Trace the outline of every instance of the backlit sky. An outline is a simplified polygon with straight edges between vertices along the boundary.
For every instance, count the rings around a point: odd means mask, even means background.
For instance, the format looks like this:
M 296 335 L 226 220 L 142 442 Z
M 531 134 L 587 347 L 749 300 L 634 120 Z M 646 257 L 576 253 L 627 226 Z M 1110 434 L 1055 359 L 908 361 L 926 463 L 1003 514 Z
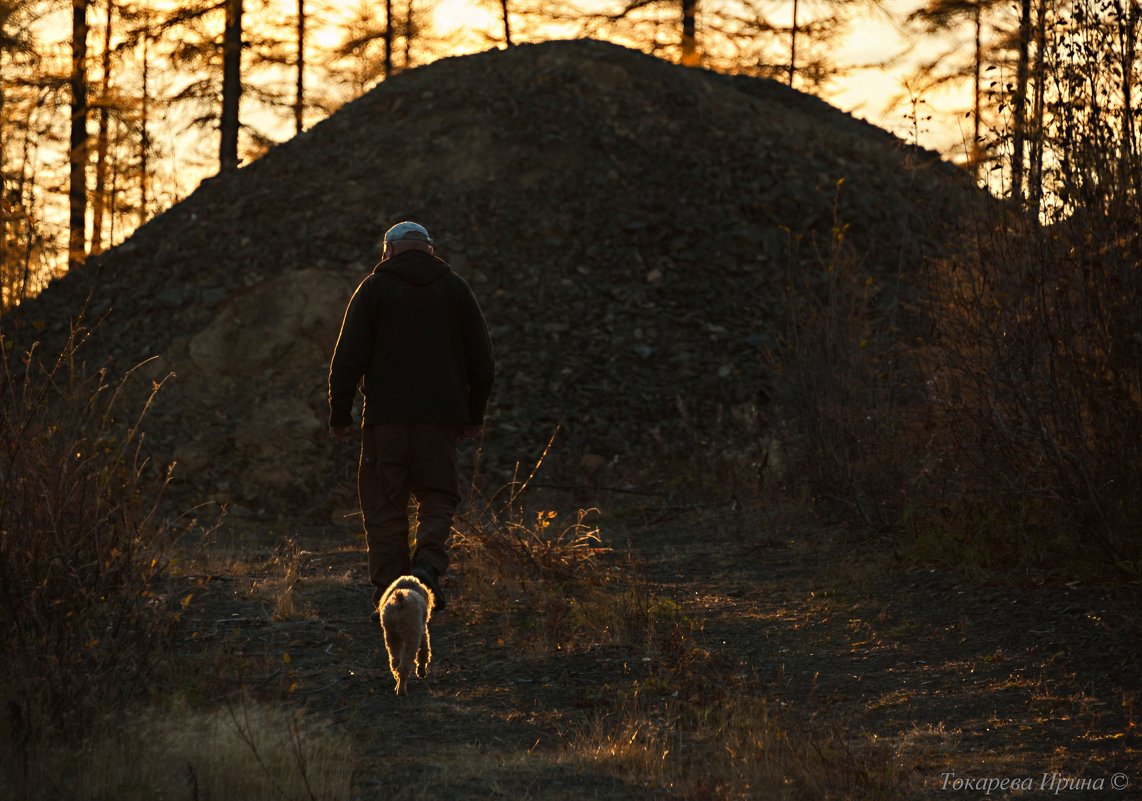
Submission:
M 925 93 L 918 110 L 921 121 L 916 128 L 905 116 L 909 109 L 907 81 L 922 57 L 928 58 L 936 51 L 963 48 L 970 53 L 971 41 L 948 38 L 911 44 L 883 12 L 864 10 L 851 22 L 847 36 L 829 53 L 834 64 L 851 69 L 825 87 L 824 99 L 909 141 L 941 152 L 949 159 L 959 161 L 970 120 L 963 117 L 969 105 L 966 85 L 955 92 Z M 430 49 L 434 55 L 457 55 L 489 49 L 498 35 L 501 29 L 497 3 L 492 0 L 415 0 L 414 8 L 432 7 L 432 22 L 424 39 L 414 43 L 414 61 L 423 61 Z M 162 205 L 178 200 L 216 170 L 216 145 L 213 135 L 187 137 L 179 132 L 184 126 L 177 113 L 155 122 L 151 135 L 165 144 L 168 180 L 155 190 L 166 193 Z M 307 39 L 311 60 L 338 45 L 344 33 L 335 22 L 349 18 L 355 8 L 366 8 L 375 21 L 384 10 L 375 0 L 307 0 L 307 9 L 316 14 L 309 24 Z M 242 117 L 280 142 L 293 135 L 293 123 L 288 113 L 259 110 L 256 103 L 243 104 Z M 59 3 L 56 12 L 40 20 L 42 39 L 53 45 L 59 57 L 66 58 L 70 26 L 69 10 Z M 98 76 L 99 32 L 103 11 L 102 3 L 93 3 L 89 18 L 95 28 L 89 41 L 90 75 Z M 766 8 L 772 23 L 787 26 L 793 3 L 774 0 Z M 156 74 L 152 91 L 170 93 L 185 84 L 185 76 Z M 286 24 L 296 14 L 297 0 L 269 0 L 279 11 L 278 21 Z M 66 196 L 61 190 L 44 213 L 50 219 L 65 220 Z M 900 19 L 924 0 L 882 0 Z M 577 28 L 565 25 L 536 32 L 547 38 L 562 38 L 577 35 Z M 176 5 L 176 0 L 153 0 L 150 4 L 161 16 Z M 249 19 L 265 21 L 265 11 L 247 0 Z M 802 20 L 811 19 L 813 0 L 802 0 Z M 393 13 L 402 14 L 407 3 L 396 0 Z M 698 35 L 701 48 L 703 32 L 700 6 Z M 713 6 L 734 1 L 699 0 Z M 669 19 L 672 10 L 664 6 L 661 19 Z M 57 163 L 66 164 L 66 153 L 58 153 Z M 893 63 L 885 67 L 874 66 L 896 58 Z M 316 124 L 318 118 L 309 118 L 306 125 Z M 597 0 L 579 0 L 583 5 Z M 785 20 L 776 12 L 785 10 Z M 94 133 L 94 121 L 88 127 Z
M 962 114 L 969 106 L 967 86 L 955 91 L 926 92 L 918 98 L 921 123 L 918 131 L 904 115 L 910 109 L 908 80 L 920 58 L 931 56 L 932 43 L 912 49 L 902 32 L 881 12 L 867 10 L 854 20 L 848 34 L 832 56 L 838 64 L 850 67 L 867 65 L 833 81 L 824 98 L 842 109 L 881 126 L 909 141 L 918 138 L 921 145 L 943 152 L 949 158 L 956 160 L 966 134 Z M 442 34 L 464 29 L 499 30 L 499 19 L 493 5 L 474 0 L 438 0 L 434 16 L 435 24 Z M 901 20 L 920 4 L 917 0 L 886 0 L 884 5 Z M 971 47 L 971 42 L 946 39 L 938 44 L 942 48 Z M 472 51 L 487 49 L 487 44 L 475 38 L 466 46 Z M 899 62 L 885 68 L 874 66 L 897 57 Z M 779 24 L 788 22 L 775 13 L 771 20 Z
M 908 104 L 902 101 L 908 97 L 907 81 L 922 53 L 927 58 L 934 48 L 972 47 L 970 42 L 945 39 L 938 43 L 926 42 L 909 52 L 909 42 L 882 12 L 862 9 L 851 23 L 848 34 L 831 55 L 834 62 L 854 69 L 848 74 L 832 81 L 824 95 L 826 101 L 877 124 L 910 141 L 917 137 L 921 145 L 939 150 L 954 160 L 963 138 L 963 113 L 968 107 L 967 87 L 955 92 L 924 93 L 921 117 L 932 114 L 932 118 L 916 132 L 904 117 Z M 453 38 L 457 42 L 450 54 L 480 51 L 492 46 L 478 31 L 500 32 L 498 5 L 490 0 L 434 0 L 432 16 L 435 39 Z M 329 20 L 350 15 L 350 10 L 364 0 L 340 2 L 333 0 L 309 0 L 308 6 Z M 342 34 L 334 25 L 321 26 L 311 23 L 308 39 L 310 45 L 327 50 L 337 44 Z M 923 0 L 882 0 L 884 5 L 902 19 Z M 59 30 L 56 40 L 64 42 L 70 32 L 70 17 L 61 13 L 50 26 Z M 296 0 L 271 0 L 280 10 L 283 21 L 296 13 Z M 782 4 L 774 0 L 771 22 L 787 25 L 793 2 L 789 2 L 785 20 L 778 12 Z M 152 0 L 151 5 L 161 14 L 177 5 L 176 0 Z M 901 56 L 892 66 L 855 69 L 861 65 L 875 65 L 896 56 Z M 574 29 L 551 30 L 551 37 L 574 36 Z M 290 123 L 283 121 L 280 138 L 287 138 L 291 132 Z M 101 17 L 102 9 L 94 6 L 90 16 L 93 24 Z M 394 2 L 394 14 L 404 10 L 404 2 Z M 98 50 L 98 43 L 91 40 L 89 54 Z M 701 13 L 699 9 L 699 46 L 701 42 Z M 803 20 L 812 14 L 803 9 Z

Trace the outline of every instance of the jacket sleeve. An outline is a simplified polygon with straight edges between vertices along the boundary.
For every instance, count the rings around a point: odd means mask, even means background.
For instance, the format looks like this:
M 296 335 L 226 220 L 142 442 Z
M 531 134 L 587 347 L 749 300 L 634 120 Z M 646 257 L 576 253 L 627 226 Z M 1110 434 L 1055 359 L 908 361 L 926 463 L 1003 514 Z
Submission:
M 495 376 L 495 367 L 492 345 L 485 318 L 474 295 L 469 288 L 467 294 L 467 310 L 465 322 L 465 345 L 468 370 L 469 400 L 469 420 L 471 425 L 482 425 Z
M 329 403 L 330 409 L 329 426 L 334 427 L 346 427 L 353 424 L 351 410 L 360 381 L 368 369 L 372 356 L 375 325 L 372 283 L 367 278 L 358 287 L 348 304 L 330 365 L 329 376 Z

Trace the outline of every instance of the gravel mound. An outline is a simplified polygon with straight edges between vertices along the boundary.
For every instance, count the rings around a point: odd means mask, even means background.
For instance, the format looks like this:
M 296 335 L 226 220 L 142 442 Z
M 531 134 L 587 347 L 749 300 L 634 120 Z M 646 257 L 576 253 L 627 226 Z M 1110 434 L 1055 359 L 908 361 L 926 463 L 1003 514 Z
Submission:
M 492 328 L 499 369 L 483 456 L 486 472 L 501 475 L 539 450 L 561 420 L 559 471 L 592 473 L 647 463 L 736 419 L 742 436 L 753 436 L 753 405 L 769 391 L 761 354 L 771 342 L 789 269 L 820 270 L 815 243 L 826 247 L 839 221 L 867 273 L 885 281 L 906 280 L 915 264 L 943 248 L 972 193 L 965 175 L 938 159 L 820 101 L 770 81 L 684 68 L 598 41 L 566 41 L 447 59 L 396 77 L 227 179 L 213 179 L 122 244 L 51 287 L 9 322 L 53 340 L 89 297 L 89 317 L 104 317 L 88 358 L 110 359 L 119 371 L 157 354 L 141 373 L 148 378 L 177 373 L 149 416 L 149 439 L 159 459 L 177 458 L 176 498 L 229 501 L 237 514 L 342 519 L 353 500 L 351 457 L 324 438 L 326 368 L 347 298 L 379 257 L 380 236 L 393 221 L 414 218 L 434 233 L 442 255 L 472 284 Z

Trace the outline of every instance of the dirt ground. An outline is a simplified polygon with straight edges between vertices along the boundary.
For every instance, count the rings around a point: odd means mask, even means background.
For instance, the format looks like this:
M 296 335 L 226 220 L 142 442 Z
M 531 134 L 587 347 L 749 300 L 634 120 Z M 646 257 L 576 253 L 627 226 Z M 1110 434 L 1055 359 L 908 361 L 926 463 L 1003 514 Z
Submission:
M 812 727 L 827 726 L 888 748 L 904 776 L 901 798 L 983 797 L 968 781 L 998 777 L 1033 777 L 1028 797 L 1142 798 L 1142 767 L 1132 714 L 1139 683 L 1139 619 L 1107 591 L 963 575 L 945 569 L 902 568 L 889 547 L 854 543 L 836 531 L 785 525 L 776 517 L 708 508 L 657 513 L 649 509 L 602 517 L 602 533 L 615 558 L 634 559 L 655 594 L 678 604 L 700 646 L 758 677 L 766 697 Z M 298 704 L 336 728 L 350 733 L 358 747 L 355 789 L 361 799 L 643 799 L 692 797 L 680 790 L 567 755 L 591 724 L 616 713 L 617 699 L 654 676 L 656 658 L 642 646 L 605 643 L 556 650 L 516 641 L 534 612 L 525 593 L 506 611 L 486 615 L 463 592 L 463 563 L 448 577 L 449 607 L 432 621 L 433 659 L 428 679 L 414 682 L 407 697 L 395 697 L 378 626 L 370 621 L 364 551 L 356 535 L 330 529 L 279 530 L 240 523 L 215 535 L 213 571 L 180 578 L 191 598 L 183 621 L 181 651 L 189 658 L 218 646 L 251 672 L 235 682 Z M 288 615 L 275 608 L 283 586 L 281 562 L 267 558 L 288 536 L 294 539 L 299 576 Z M 1053 790 L 1048 777 L 1103 778 L 1104 790 Z M 1113 775 L 1126 776 L 1126 790 L 1110 790 Z

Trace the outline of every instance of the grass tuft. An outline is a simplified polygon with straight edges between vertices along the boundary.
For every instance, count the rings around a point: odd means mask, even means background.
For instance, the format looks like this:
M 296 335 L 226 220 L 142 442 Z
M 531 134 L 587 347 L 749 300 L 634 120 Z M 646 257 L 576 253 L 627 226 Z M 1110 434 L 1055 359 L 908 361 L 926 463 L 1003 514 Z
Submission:
M 46 745 L 35 752 L 24 776 L 0 773 L 0 788 L 6 796 L 34 801 L 65 798 L 83 801 L 112 798 L 122 801 L 237 799 L 248 801 L 332 801 L 351 798 L 353 750 L 347 737 L 293 709 L 244 701 L 238 705 L 207 711 L 145 709 L 98 721 L 79 752 L 70 744 L 59 746 Z

